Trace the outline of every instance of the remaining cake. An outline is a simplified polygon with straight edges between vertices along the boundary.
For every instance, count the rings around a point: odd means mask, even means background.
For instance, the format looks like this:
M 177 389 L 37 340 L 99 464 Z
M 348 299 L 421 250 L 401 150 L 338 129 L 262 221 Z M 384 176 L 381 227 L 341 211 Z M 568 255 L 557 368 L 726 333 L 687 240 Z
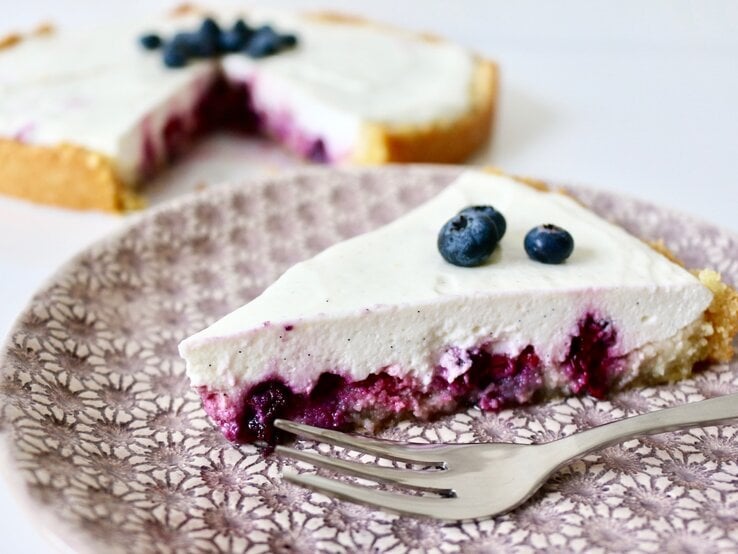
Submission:
M 423 419 L 473 404 L 489 412 L 555 395 L 591 394 L 597 398 L 626 385 L 672 381 L 688 375 L 697 362 L 729 360 L 733 356 L 732 339 L 738 328 L 738 295 L 708 269 L 693 275 L 648 245 L 591 212 L 566 195 L 542 190 L 508 177 L 473 171 L 463 174 L 440 195 L 385 227 L 333 246 L 313 258 L 293 266 L 257 298 L 179 345 L 192 385 L 200 391 L 205 409 L 230 441 L 270 443 L 278 439 L 272 424 L 276 416 L 335 429 L 372 428 L 401 417 L 412 416 Z M 507 219 L 507 231 L 488 261 L 477 267 L 457 267 L 446 262 L 437 250 L 436 237 L 445 222 L 464 207 L 491 204 Z M 528 229 L 551 222 L 570 231 L 577 245 L 567 262 L 553 266 L 531 260 L 522 246 Z
M 297 36 L 297 46 L 277 55 L 253 58 L 239 52 L 191 62 L 180 68 L 165 67 L 160 56 L 138 46 L 139 35 L 150 30 L 170 37 L 184 29 L 196 28 L 205 13 L 191 8 L 154 23 L 118 26 L 82 33 L 44 31 L 0 42 L 0 192 L 32 200 L 77 208 L 120 210 L 138 203 L 134 188 L 182 153 L 197 136 L 212 129 L 227 126 L 255 129 L 272 136 L 301 156 L 320 162 L 384 163 L 389 162 L 459 162 L 471 154 L 489 135 L 496 91 L 496 66 L 456 45 L 436 37 L 414 34 L 352 17 L 327 13 L 299 14 L 270 11 L 218 12 L 224 30 L 241 16 L 254 27 L 268 23 Z

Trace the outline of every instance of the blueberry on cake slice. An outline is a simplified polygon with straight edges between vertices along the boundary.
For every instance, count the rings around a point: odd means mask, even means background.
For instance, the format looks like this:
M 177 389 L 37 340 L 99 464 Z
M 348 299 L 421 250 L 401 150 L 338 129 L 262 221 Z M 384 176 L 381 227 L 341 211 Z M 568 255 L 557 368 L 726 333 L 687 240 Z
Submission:
M 567 195 L 539 189 L 507 176 L 471 171 L 462 175 L 438 196 L 386 226 L 338 244 L 290 268 L 258 297 L 180 344 L 192 385 L 200 392 L 205 410 L 230 441 L 270 443 L 280 439 L 272 424 L 277 416 L 327 428 L 372 430 L 403 417 L 425 419 L 470 406 L 491 412 L 559 395 L 591 395 L 600 399 L 610 391 L 630 385 L 666 382 L 684 378 L 697 363 L 727 361 L 733 356 L 732 339 L 738 328 L 738 295 L 711 270 L 691 273 L 619 227 L 600 218 Z
M 118 211 L 140 203 L 135 189 L 182 154 L 203 133 L 229 126 L 266 135 L 305 158 L 319 163 L 460 162 L 486 141 L 491 128 L 497 86 L 496 65 L 451 42 L 347 16 L 325 13 L 297 13 L 268 10 L 222 11 L 212 14 L 192 8 L 174 16 L 146 22 L 77 32 L 61 30 L 0 39 L 0 193 L 74 208 Z

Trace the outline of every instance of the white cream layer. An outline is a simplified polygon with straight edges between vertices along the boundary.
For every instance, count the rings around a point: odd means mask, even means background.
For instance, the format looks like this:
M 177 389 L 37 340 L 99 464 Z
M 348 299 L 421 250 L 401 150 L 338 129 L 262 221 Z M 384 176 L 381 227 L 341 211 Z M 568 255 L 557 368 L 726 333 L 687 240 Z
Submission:
M 322 371 L 338 371 L 357 381 L 382 368 L 396 374 L 412 373 L 427 382 L 436 366 L 445 366 L 451 378 L 466 369 L 443 356 L 450 347 L 469 348 L 488 342 L 495 351 L 516 354 L 531 344 L 545 363 L 555 365 L 565 357 L 579 320 L 588 313 L 611 320 L 619 333 L 615 355 L 625 355 L 645 345 L 669 339 L 701 317 L 713 294 L 690 274 L 620 228 L 601 219 L 564 194 L 543 193 L 505 177 L 471 171 L 464 174 L 437 197 L 385 227 L 333 246 L 311 259 L 293 266 L 258 298 L 181 343 L 180 352 L 187 362 L 187 372 L 193 384 L 219 389 L 256 382 L 277 374 L 298 390 L 308 389 Z M 491 203 L 507 217 L 508 231 L 488 263 L 476 268 L 459 268 L 446 263 L 436 249 L 436 236 L 443 223 L 465 206 Z M 548 222 L 562 226 L 572 234 L 577 245 L 571 258 L 562 265 L 546 265 L 529 260 L 523 248 L 523 239 L 529 228 Z
M 278 31 L 297 33 L 300 42 L 297 49 L 257 61 L 237 53 L 223 58 L 222 69 L 232 81 L 248 81 L 254 88 L 254 100 L 259 109 L 285 116 L 306 135 L 322 138 L 332 158 L 348 157 L 357 141 L 362 123 L 369 121 L 400 125 L 429 123 L 458 116 L 470 108 L 474 58 L 468 51 L 446 42 L 425 42 L 410 35 L 373 26 L 326 22 L 276 11 L 258 11 L 245 15 L 250 24 L 274 23 Z M 183 69 L 165 69 L 159 52 L 144 52 L 137 44 L 138 35 L 154 29 L 168 36 L 179 30 L 195 30 L 201 16 L 189 16 L 148 24 L 124 25 L 87 32 L 60 31 L 45 37 L 31 38 L 14 47 L 0 51 L 0 137 L 17 138 L 31 143 L 49 145 L 71 142 L 108 155 L 118 164 L 124 178 L 131 180 L 140 165 L 144 132 L 156 131 L 169 114 L 189 109 L 206 82 L 222 70 L 220 61 L 193 62 Z M 231 26 L 238 14 L 223 12 L 222 25 Z

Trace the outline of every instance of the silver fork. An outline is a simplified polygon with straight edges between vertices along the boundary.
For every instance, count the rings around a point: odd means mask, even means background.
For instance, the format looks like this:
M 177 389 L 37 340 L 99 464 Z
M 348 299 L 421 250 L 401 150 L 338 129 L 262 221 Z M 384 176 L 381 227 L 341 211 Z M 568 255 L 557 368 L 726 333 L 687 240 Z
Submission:
M 311 474 L 284 472 L 284 479 L 327 495 L 405 515 L 428 517 L 446 521 L 466 521 L 490 517 L 512 510 L 530 498 L 555 471 L 571 460 L 598 449 L 639 436 L 716 423 L 738 418 L 738 393 L 682 405 L 608 423 L 555 441 L 533 445 L 502 443 L 438 444 L 416 444 L 382 440 L 323 429 L 280 419 L 274 423 L 277 428 L 304 438 L 325 442 L 338 446 L 421 467 L 417 469 L 393 468 L 344 460 L 280 445 L 275 448 L 277 454 L 340 473 L 423 491 L 425 495 L 414 495 L 378 490 Z

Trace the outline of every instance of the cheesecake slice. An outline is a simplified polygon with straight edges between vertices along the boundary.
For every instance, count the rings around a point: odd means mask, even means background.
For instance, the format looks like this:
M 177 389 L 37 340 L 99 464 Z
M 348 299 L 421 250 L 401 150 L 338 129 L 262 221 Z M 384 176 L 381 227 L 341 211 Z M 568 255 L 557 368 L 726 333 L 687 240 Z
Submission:
M 35 201 L 82 209 L 121 211 L 140 203 L 135 192 L 160 169 L 171 164 L 204 132 L 233 127 L 269 136 L 301 157 L 320 163 L 461 162 L 485 142 L 490 132 L 497 86 L 495 65 L 462 47 L 438 38 L 397 29 L 358 18 L 328 13 L 301 13 L 264 9 L 206 11 L 190 7 L 174 16 L 86 31 L 50 30 L 0 42 L 0 192 Z M 215 18 L 225 30 L 242 18 L 255 29 L 267 25 L 297 37 L 295 47 L 275 55 L 255 58 L 240 52 L 190 60 L 184 67 L 165 67 L 160 51 L 145 51 L 137 40 L 144 32 L 154 32 L 165 39 L 198 28 L 206 14 Z
M 588 394 L 599 398 L 626 385 L 665 382 L 686 377 L 697 362 L 726 361 L 732 357 L 732 338 L 738 327 L 738 295 L 709 270 L 693 274 L 617 226 L 605 221 L 567 195 L 541 190 L 508 177 L 470 170 L 435 198 L 382 228 L 335 245 L 288 270 L 259 297 L 179 344 L 192 385 L 201 393 L 204 408 L 231 441 L 273 443 L 278 437 L 271 423 L 277 416 L 329 428 L 372 430 L 404 416 L 426 419 L 470 405 L 492 412 L 557 395 Z M 492 205 L 507 219 L 507 231 L 489 260 L 477 267 L 457 267 L 446 262 L 437 249 L 436 238 L 442 225 L 461 209 L 476 205 Z M 568 229 L 577 246 L 564 264 L 549 265 L 530 260 L 522 246 L 527 231 L 546 222 Z

